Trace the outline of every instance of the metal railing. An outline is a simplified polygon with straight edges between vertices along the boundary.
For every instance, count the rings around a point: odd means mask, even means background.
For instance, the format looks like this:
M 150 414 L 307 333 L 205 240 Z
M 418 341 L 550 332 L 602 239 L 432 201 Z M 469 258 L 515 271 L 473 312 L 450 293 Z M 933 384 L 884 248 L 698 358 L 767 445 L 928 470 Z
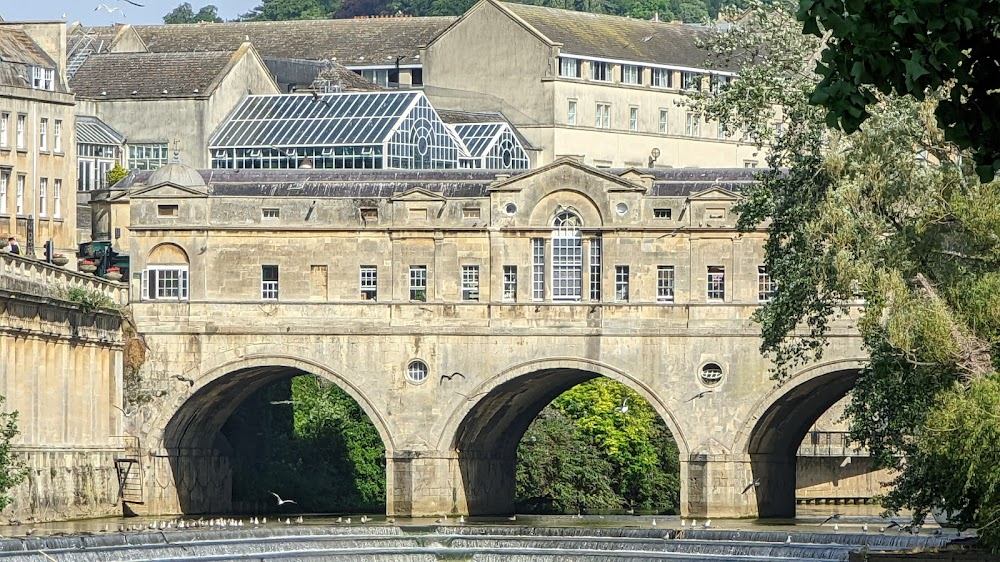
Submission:
M 859 456 L 868 456 L 868 451 L 851 441 L 849 431 L 813 431 L 808 433 L 798 449 L 797 456 L 820 457 Z

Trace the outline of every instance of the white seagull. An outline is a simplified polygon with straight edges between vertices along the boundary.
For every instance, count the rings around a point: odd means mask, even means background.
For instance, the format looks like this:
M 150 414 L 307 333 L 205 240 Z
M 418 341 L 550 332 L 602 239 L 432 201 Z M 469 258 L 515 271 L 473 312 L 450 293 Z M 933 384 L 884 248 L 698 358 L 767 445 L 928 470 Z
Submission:
M 277 498 L 277 505 L 279 506 L 283 505 L 287 503 L 297 503 L 296 501 L 283 499 L 276 493 L 275 494 L 272 490 L 271 494 Z
M 627 404 L 629 398 L 630 397 L 626 396 L 622 404 L 618 409 L 622 414 L 626 414 L 629 408 Z
M 103 3 L 102 3 L 95 6 L 95 11 L 98 11 L 102 9 L 106 11 L 110 14 L 116 11 L 121 13 L 122 17 L 126 17 L 124 11 L 119 7 L 110 7 Z

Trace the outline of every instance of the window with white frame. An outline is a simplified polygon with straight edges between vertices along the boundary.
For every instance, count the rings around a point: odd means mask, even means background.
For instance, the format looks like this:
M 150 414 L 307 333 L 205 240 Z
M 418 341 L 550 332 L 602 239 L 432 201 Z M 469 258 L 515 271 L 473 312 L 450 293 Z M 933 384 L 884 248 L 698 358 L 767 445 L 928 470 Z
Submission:
M 577 59 L 569 57 L 559 57 L 560 64 L 559 73 L 561 77 L 581 78 L 580 67 L 580 61 Z
M 673 88 L 673 71 L 668 69 L 654 68 L 652 71 L 652 86 L 658 88 Z
M 611 105 L 607 103 L 596 103 L 595 123 L 595 127 L 599 128 L 610 129 L 610 111 Z
M 724 266 L 709 266 L 707 270 L 707 296 L 708 300 L 713 300 L 720 301 L 725 299 L 725 270 Z
M 727 126 L 724 121 L 719 121 L 718 124 L 717 137 L 720 139 L 724 139 L 728 138 Z
M 55 120 L 53 126 L 53 143 L 54 141 L 53 150 L 58 153 L 62 151 L 62 120 Z
M 168 265 L 152 265 L 142 272 L 142 300 L 164 300 L 183 301 L 188 299 L 188 266 Z
M 41 118 L 39 125 L 39 149 L 45 152 L 48 148 L 48 140 L 47 136 L 48 132 L 48 118 Z
M 701 77 L 698 73 L 689 71 L 681 71 L 681 88 L 685 90 L 700 90 Z
M 38 217 L 47 217 L 47 204 L 48 178 L 39 178 L 38 195 L 38 200 L 39 204 L 38 211 Z
M 730 80 L 730 76 L 718 75 L 712 75 L 710 79 L 711 91 L 714 93 L 719 93 L 725 90 L 729 86 Z
M 629 116 L 629 130 L 634 132 L 638 130 L 638 115 L 639 111 L 638 107 L 630 107 Z
M 280 218 L 280 210 L 277 208 L 262 208 L 262 219 L 276 219 Z
M 662 302 L 673 302 L 675 297 L 675 275 L 673 266 L 664 266 L 662 265 L 657 267 L 657 301 Z
M 515 302 L 517 299 L 517 265 L 503 265 L 503 272 L 502 298 L 504 302 Z
M 18 174 L 16 181 L 15 206 L 15 211 L 17 215 L 24 215 L 24 193 L 26 178 L 24 174 Z
M 35 89 L 40 89 L 50 91 L 54 90 L 55 73 L 54 69 L 49 69 L 41 67 L 32 67 L 32 87 Z
M 758 302 L 765 303 L 770 301 L 774 296 L 776 289 L 776 284 L 769 272 L 766 266 L 760 265 L 762 266 L 758 266 Z
M 25 147 L 25 131 L 26 115 L 20 113 L 17 118 L 16 127 L 16 145 L 17 149 L 23 150 Z
M 576 125 L 577 121 L 577 102 L 574 100 L 568 100 L 567 123 L 570 125 Z
M 590 300 L 594 302 L 601 302 L 602 276 L 602 239 L 599 235 L 590 240 L 589 280 L 590 282 L 589 290 L 590 294 Z
M 10 176 L 9 172 L 0 171 L 0 214 L 7 214 L 7 203 L 9 182 Z
M 629 299 L 629 266 L 625 265 L 615 265 L 615 300 L 621 302 L 627 302 Z
M 0 116 L 0 148 L 8 148 L 9 144 L 8 137 L 8 131 L 10 114 L 4 111 Z
M 416 301 L 426 302 L 427 298 L 427 267 L 422 265 L 420 266 L 410 266 L 409 271 L 409 300 Z
M 757 168 L 758 166 L 758 161 L 754 160 L 744 160 L 744 168 Z
M 612 77 L 612 67 L 610 63 L 597 61 L 590 61 L 590 79 L 597 81 L 611 81 Z
M 362 77 L 384 88 L 388 88 L 389 82 L 390 82 L 389 69 L 361 69 L 360 73 Z
M 641 83 L 641 67 L 634 65 L 623 65 L 622 70 L 622 83 L 629 84 L 637 85 Z
M 154 144 L 129 144 L 128 168 L 131 170 L 154 170 L 166 164 L 168 160 L 168 147 L 167 143 L 158 143 Z
M 277 300 L 279 292 L 279 270 L 277 265 L 261 265 L 261 298 L 264 300 Z
M 552 237 L 552 300 L 577 300 L 581 299 L 582 283 L 583 251 L 582 236 L 580 229 L 582 222 L 577 214 L 567 211 L 563 211 L 557 215 L 553 223 L 555 228 Z
M 462 265 L 461 290 L 462 301 L 479 301 L 479 265 Z
M 532 238 L 532 299 L 538 301 L 543 300 L 545 295 L 545 246 L 544 239 L 540 238 Z
M 699 113 L 686 113 L 685 132 L 686 136 L 693 136 L 697 137 L 700 136 L 700 129 L 701 117 Z
M 53 185 L 53 218 L 61 218 L 61 203 L 62 179 L 55 179 Z
M 407 381 L 413 384 L 420 384 L 426 381 L 429 369 L 424 361 L 415 360 L 408 363 L 406 374 L 405 376 Z
M 659 116 L 659 133 L 663 134 L 667 134 L 668 130 L 668 110 L 664 109 L 660 109 Z
M 362 300 L 366 300 L 377 301 L 377 266 L 360 266 L 360 296 Z

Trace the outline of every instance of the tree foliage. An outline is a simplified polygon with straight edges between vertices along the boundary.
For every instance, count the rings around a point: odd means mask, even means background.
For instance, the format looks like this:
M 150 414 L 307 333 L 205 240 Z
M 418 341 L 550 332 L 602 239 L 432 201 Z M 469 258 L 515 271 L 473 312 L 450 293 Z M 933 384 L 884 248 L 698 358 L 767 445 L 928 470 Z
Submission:
M 10 490 L 24 482 L 28 475 L 28 469 L 19 454 L 13 449 L 12 442 L 19 432 L 17 425 L 18 411 L 0 413 L 0 510 L 4 509 L 13 501 L 9 494 Z M 5 398 L 0 395 L 0 407 L 5 402 Z
M 114 166 L 107 173 L 106 177 L 108 186 L 112 186 L 127 176 L 129 172 L 129 170 L 125 168 L 119 163 L 116 162 Z
M 200 8 L 198 12 L 194 12 L 192 5 L 188 2 L 184 2 L 163 17 L 164 24 L 176 24 L 206 22 L 219 23 L 223 21 L 218 15 L 218 8 L 210 4 Z
M 798 15 L 808 33 L 827 38 L 828 46 L 824 53 L 818 70 L 823 77 L 811 100 L 828 108 L 828 123 L 853 133 L 873 113 L 870 107 L 879 103 L 879 96 L 893 93 L 910 95 L 920 100 L 943 90 L 943 97 L 936 106 L 937 123 L 945 132 L 945 137 L 960 148 L 972 150 L 982 178 L 990 181 L 1000 166 L 1000 76 L 995 71 L 1000 44 L 1000 2 L 993 0 L 950 0 L 946 2 L 929 2 L 922 0 L 803 0 Z
M 950 91 L 929 91 L 922 100 L 875 92 L 867 118 L 849 135 L 827 125 L 825 112 L 809 103 L 823 80 L 812 70 L 825 45 L 812 35 L 797 35 L 791 2 L 755 5 L 736 31 L 716 39 L 710 46 L 718 58 L 740 55 L 747 62 L 738 81 L 721 93 L 696 96 L 690 105 L 726 123 L 733 132 L 745 126 L 756 143 L 773 143 L 768 160 L 771 169 L 760 174 L 758 184 L 747 190 L 739 209 L 742 230 L 767 227 L 766 264 L 777 283 L 777 295 L 754 317 L 762 324 L 763 350 L 774 357 L 778 382 L 786 380 L 795 365 L 821 357 L 832 322 L 848 318 L 858 326 L 870 357 L 848 407 L 853 438 L 868 447 L 879 462 L 899 472 L 884 504 L 891 510 L 910 508 L 919 522 L 933 508 L 952 510 L 962 525 L 979 527 L 983 543 L 996 550 L 1000 545 L 1000 500 L 996 493 L 1000 475 L 995 469 L 1000 452 L 996 362 L 1000 323 L 1000 184 L 982 183 L 934 117 Z M 864 308 L 848 306 L 863 301 Z

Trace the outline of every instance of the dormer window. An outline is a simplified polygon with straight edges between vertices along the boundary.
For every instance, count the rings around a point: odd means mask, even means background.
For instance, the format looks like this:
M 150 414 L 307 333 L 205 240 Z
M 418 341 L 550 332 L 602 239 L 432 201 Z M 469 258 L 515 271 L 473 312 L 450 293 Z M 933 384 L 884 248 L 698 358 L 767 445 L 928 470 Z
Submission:
M 652 71 L 652 86 L 658 88 L 673 88 L 673 71 L 668 69 L 654 68 Z
M 636 85 L 641 84 L 641 69 L 639 66 L 631 65 L 624 65 L 622 68 L 622 83 Z
M 32 67 L 32 87 L 35 89 L 40 89 L 50 91 L 54 90 L 55 73 L 53 69 L 48 69 L 40 67 Z
M 580 68 L 580 62 L 578 59 L 566 57 L 559 57 L 560 65 L 559 76 L 564 77 L 579 78 L 581 77 Z
M 700 75 L 694 72 L 686 71 L 681 71 L 681 88 L 685 90 L 694 91 L 700 90 Z
M 597 81 L 611 81 L 612 74 L 611 69 L 611 64 L 606 62 L 592 61 L 590 63 L 590 79 Z

